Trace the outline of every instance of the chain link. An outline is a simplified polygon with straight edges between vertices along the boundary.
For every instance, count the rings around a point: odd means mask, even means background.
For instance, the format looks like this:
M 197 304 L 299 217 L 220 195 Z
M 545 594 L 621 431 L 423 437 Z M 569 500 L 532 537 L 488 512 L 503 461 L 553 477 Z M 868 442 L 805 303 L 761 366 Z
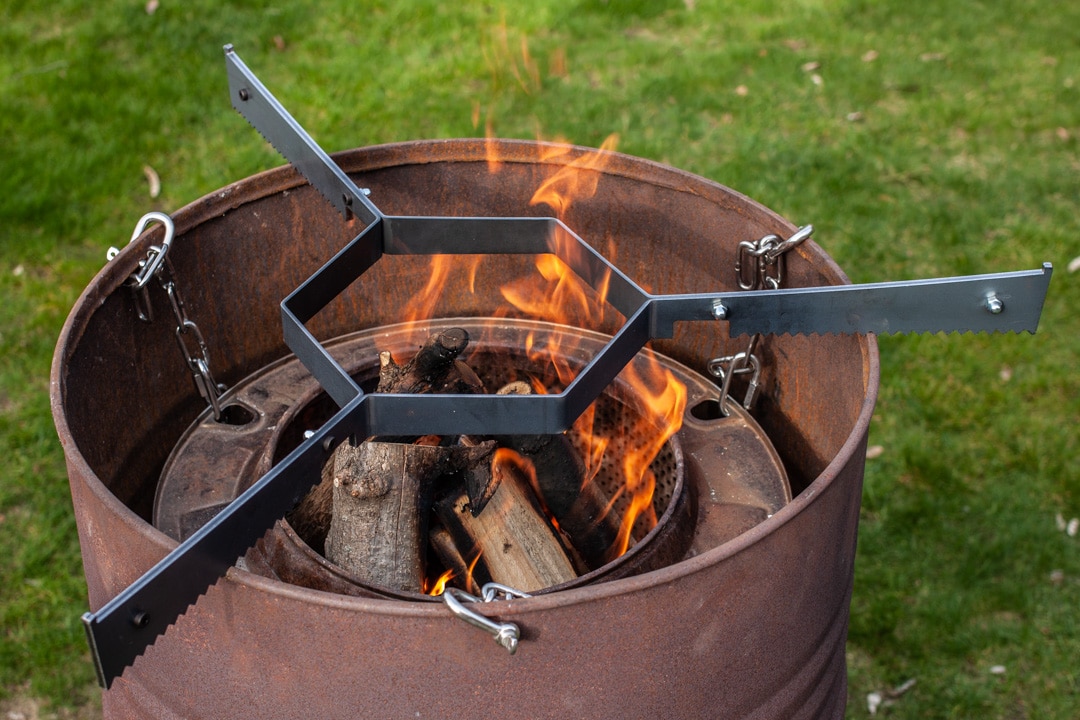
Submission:
M 221 408 L 220 399 L 225 387 L 215 382 L 211 370 L 209 351 L 202 333 L 197 324 L 187 316 L 183 300 L 175 282 L 171 259 L 167 256 L 175 231 L 172 219 L 163 213 L 153 212 L 142 216 L 129 242 L 133 242 L 151 222 L 156 221 L 165 227 L 164 240 L 160 246 L 150 246 L 145 259 L 140 261 L 138 270 L 131 275 L 126 284 L 132 290 L 139 319 L 145 322 L 152 322 L 154 318 L 148 290 L 149 281 L 155 277 L 167 296 L 176 324 L 175 334 L 179 348 L 190 371 L 199 394 L 211 407 L 215 420 L 221 420 Z M 110 248 L 106 258 L 111 261 L 120 251 L 116 248 Z
M 762 289 L 777 290 L 783 284 L 786 267 L 786 253 L 798 246 L 813 234 L 813 226 L 807 225 L 800 228 L 789 238 L 785 240 L 774 234 L 767 235 L 756 241 L 743 241 L 738 246 L 735 263 L 736 280 L 740 289 L 749 291 Z M 760 393 L 761 362 L 755 351 L 762 335 L 756 334 L 751 339 L 746 350 L 735 354 L 711 359 L 707 365 L 709 373 L 720 380 L 719 408 L 724 417 L 729 414 L 727 406 L 730 396 L 732 381 L 736 375 L 750 375 L 742 405 L 747 411 L 752 410 Z

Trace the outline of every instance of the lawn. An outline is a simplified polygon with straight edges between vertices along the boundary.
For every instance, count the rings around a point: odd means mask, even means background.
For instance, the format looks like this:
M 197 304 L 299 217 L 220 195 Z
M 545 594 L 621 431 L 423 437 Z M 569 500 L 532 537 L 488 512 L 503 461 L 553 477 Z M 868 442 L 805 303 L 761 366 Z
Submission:
M 800 224 L 814 223 L 816 238 L 856 282 L 1029 269 L 1051 261 L 1056 271 L 1038 335 L 882 337 L 882 389 L 871 430 L 849 637 L 849 718 L 868 717 L 867 695 L 880 694 L 879 717 L 1076 718 L 1080 702 L 1080 535 L 1069 535 L 1068 521 L 1080 515 L 1080 272 L 1069 267 L 1080 248 L 1080 3 L 805 0 L 787 3 L 629 0 L 501 3 L 385 2 L 8 2 L 0 9 L 0 580 L 0 710 L 92 714 L 97 692 L 79 620 L 87 600 L 63 459 L 48 409 L 48 372 L 57 333 L 80 292 L 148 209 L 171 212 L 213 190 L 282 161 L 227 104 L 221 46 L 229 41 L 325 148 L 333 150 L 408 139 L 483 136 L 560 138 L 595 147 L 617 132 L 620 151 L 671 164 L 735 188 Z M 148 167 L 160 180 L 160 194 L 151 198 Z

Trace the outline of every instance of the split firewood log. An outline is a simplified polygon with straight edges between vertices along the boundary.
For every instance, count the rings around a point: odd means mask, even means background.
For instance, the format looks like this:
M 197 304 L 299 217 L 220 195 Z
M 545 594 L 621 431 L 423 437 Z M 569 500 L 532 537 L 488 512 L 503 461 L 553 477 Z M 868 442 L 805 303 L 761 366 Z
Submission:
M 549 524 L 532 488 L 527 460 L 507 449 L 495 450 L 491 472 L 496 477 L 496 489 L 482 511 L 474 516 L 467 491 L 463 488 L 435 503 L 435 512 L 441 524 L 450 534 L 458 548 L 474 548 L 480 555 L 479 564 L 492 580 L 526 592 L 534 591 L 572 580 L 578 575 L 555 531 Z

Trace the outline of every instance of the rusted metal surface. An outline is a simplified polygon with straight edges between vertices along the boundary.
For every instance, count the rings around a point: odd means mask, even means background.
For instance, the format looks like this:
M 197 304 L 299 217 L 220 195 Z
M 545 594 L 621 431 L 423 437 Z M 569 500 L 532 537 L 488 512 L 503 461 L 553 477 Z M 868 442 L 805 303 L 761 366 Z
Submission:
M 365 713 L 401 717 L 498 714 L 515 717 L 842 717 L 845 698 L 844 654 L 866 433 L 877 389 L 878 357 L 873 339 L 858 337 L 779 337 L 761 342 L 765 386 L 756 415 L 775 445 L 797 492 L 791 504 L 734 539 L 712 547 L 693 547 L 693 557 L 652 572 L 521 601 L 498 601 L 485 612 L 523 627 L 523 645 L 513 657 L 436 604 L 349 596 L 291 585 L 234 569 L 177 622 L 103 697 L 106 717 L 347 717 Z M 65 325 L 54 360 L 51 402 L 66 455 L 91 604 L 96 609 L 176 545 L 148 522 L 159 475 L 170 451 L 203 408 L 166 324 L 141 324 L 122 284 L 158 231 L 154 229 L 111 263 L 89 286 Z M 289 169 L 279 169 L 238 182 L 175 213 L 177 235 L 170 253 L 190 316 L 196 317 L 212 350 L 217 380 L 230 385 L 285 355 L 276 305 L 356 233 Z M 604 170 L 595 197 L 575 203 L 564 221 L 602 252 L 613 246 L 620 269 L 654 292 L 731 291 L 736 245 L 769 233 L 789 236 L 795 227 L 756 203 L 715 183 L 647 161 L 619 156 Z M 500 142 L 501 170 L 489 174 L 483 141 L 434 141 L 348 151 L 336 158 L 388 213 L 421 215 L 516 215 L 545 212 L 527 202 L 542 180 L 580 151 L 541 160 L 535 142 Z M 321 340 L 399 321 L 401 309 L 426 280 L 426 262 L 387 256 L 309 325 Z M 495 281 L 521 272 L 523 259 L 488 255 L 479 266 L 476 294 L 452 291 L 443 299 L 445 316 L 487 316 L 502 302 Z M 703 373 L 707 359 L 741 350 L 719 325 L 686 322 L 658 350 Z M 842 272 L 815 244 L 806 243 L 787 264 L 787 285 L 792 287 L 845 282 Z M 705 445 L 685 454 L 708 467 L 717 451 Z M 151 298 L 165 313 L 164 296 Z
M 697 408 L 716 403 L 717 385 L 679 364 L 658 356 L 657 360 L 686 387 L 688 416 L 682 429 L 651 464 L 657 487 L 652 502 L 658 521 L 654 529 L 640 528 L 630 552 L 567 583 L 534 594 L 642 573 L 681 560 L 693 546 L 695 554 L 720 544 L 777 512 L 791 499 L 786 474 L 765 434 L 741 407 L 733 408 L 731 417 L 698 418 Z M 295 358 L 276 362 L 238 384 L 221 398 L 226 407 L 244 408 L 253 419 L 244 425 L 215 422 L 208 408 L 178 441 L 163 470 L 155 501 L 153 524 L 174 539 L 183 540 L 297 445 L 303 433 L 324 423 L 332 411 L 329 400 Z M 397 357 L 410 352 L 431 332 L 444 324 L 464 328 L 471 337 L 484 339 L 468 359 L 488 387 L 497 387 L 529 370 L 529 361 L 521 355 L 528 339 L 546 348 L 553 330 L 568 340 L 573 356 L 562 355 L 561 362 L 580 365 L 601 348 L 607 337 L 540 322 L 458 318 L 435 324 L 383 326 L 349 335 L 330 344 L 333 354 L 361 385 L 372 383 L 378 375 L 378 352 L 387 350 Z M 248 570 L 306 587 L 374 597 L 432 598 L 367 586 L 321 556 L 322 539 L 302 539 L 283 521 L 245 559 Z M 596 414 L 594 428 L 605 438 L 619 433 L 616 443 L 635 448 L 645 428 L 631 421 L 634 389 L 618 378 Z M 597 482 L 606 502 L 618 493 L 620 454 L 610 451 L 597 471 Z M 625 502 L 615 504 L 616 513 L 623 513 Z M 644 357 L 634 363 L 644 367 Z

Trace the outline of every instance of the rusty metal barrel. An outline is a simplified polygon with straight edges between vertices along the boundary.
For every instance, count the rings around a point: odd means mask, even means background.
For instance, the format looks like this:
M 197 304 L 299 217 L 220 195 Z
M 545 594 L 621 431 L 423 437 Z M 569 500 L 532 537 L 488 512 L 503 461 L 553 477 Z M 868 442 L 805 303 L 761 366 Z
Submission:
M 879 369 L 875 341 L 864 336 L 766 337 L 759 345 L 764 389 L 755 412 L 792 481 L 793 500 L 772 516 L 732 539 L 658 570 L 501 604 L 497 615 L 522 627 L 521 649 L 512 656 L 436 603 L 349 596 L 292 585 L 234 567 L 103 693 L 107 718 L 312 717 L 611 717 L 842 718 L 846 699 L 845 647 L 867 429 L 875 401 Z M 161 227 L 149 230 L 95 277 L 72 311 L 59 339 L 52 371 L 52 408 L 66 457 L 91 608 L 98 609 L 177 545 L 150 522 L 158 479 L 173 447 L 204 408 L 169 322 L 142 322 L 125 283 L 150 245 L 160 241 Z M 341 218 L 293 169 L 285 167 L 256 175 L 209 194 L 172 215 L 177 231 L 168 256 L 188 314 L 202 330 L 217 380 L 229 386 L 289 354 L 281 335 L 278 304 L 355 235 L 359 227 Z M 602 171 L 594 195 L 571 206 L 564 221 L 641 285 L 656 293 L 731 291 L 738 243 L 772 234 L 791 236 L 795 226 L 759 204 L 712 181 L 652 162 L 616 154 Z M 546 212 L 528 201 L 543 180 L 584 153 L 525 141 L 448 140 L 405 143 L 346 151 L 334 158 L 388 213 L 406 215 L 519 216 Z M 398 322 L 402 308 L 427 279 L 427 266 L 409 257 L 387 257 L 308 324 L 315 336 L 327 339 Z M 719 323 L 687 322 L 654 349 L 701 373 L 710 359 L 743 350 L 747 338 L 729 338 Z M 807 241 L 787 261 L 785 282 L 792 287 L 846 283 L 843 272 L 816 244 Z M 451 293 L 439 311 L 444 317 L 491 316 L 501 304 L 497 283 L 479 281 L 471 293 Z M 487 256 L 477 277 L 497 278 L 512 270 L 513 257 Z M 160 293 L 149 298 L 153 312 L 168 318 L 168 301 Z M 724 449 L 717 448 L 696 460 L 708 466 Z M 493 144 L 501 161 L 493 168 L 486 160 Z

